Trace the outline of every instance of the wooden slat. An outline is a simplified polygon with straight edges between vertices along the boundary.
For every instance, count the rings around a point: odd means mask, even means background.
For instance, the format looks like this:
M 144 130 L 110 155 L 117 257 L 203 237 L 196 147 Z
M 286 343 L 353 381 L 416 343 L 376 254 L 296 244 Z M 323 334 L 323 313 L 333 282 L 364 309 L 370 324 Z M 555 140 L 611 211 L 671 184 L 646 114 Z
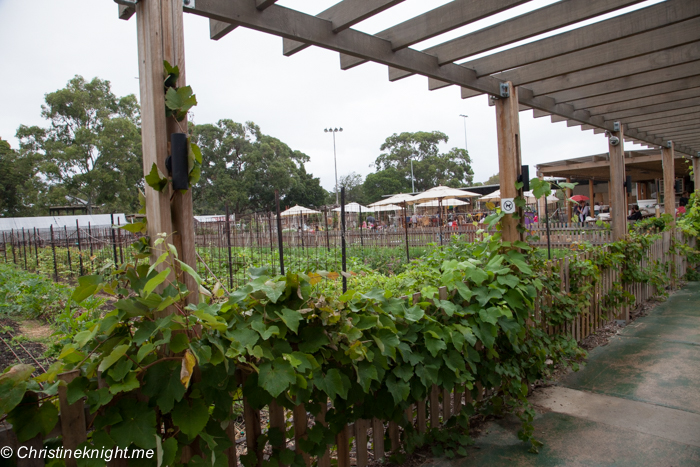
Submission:
M 384 444 L 384 427 L 382 421 L 376 418 L 372 418 L 373 440 L 373 448 L 375 461 L 376 460 L 384 459 L 385 455 Z
M 306 466 L 311 466 L 311 460 L 309 455 L 300 448 L 300 440 L 305 439 L 308 427 L 308 423 L 306 409 L 304 404 L 300 404 L 294 407 L 293 414 L 294 420 L 295 452 L 303 456 Z
M 392 452 L 396 452 L 400 449 L 399 428 L 397 423 L 393 421 L 389 421 L 388 428 L 389 436 L 391 443 L 391 448 Z
M 462 387 L 458 385 L 456 385 L 454 389 L 454 413 L 458 415 L 460 414 L 462 407 Z
M 336 435 L 337 453 L 337 467 L 350 467 L 350 452 L 348 431 L 348 427 L 346 426 Z
M 67 387 L 64 385 L 60 385 L 58 390 L 60 413 L 60 422 L 62 431 L 63 447 L 70 450 L 74 450 L 87 439 L 84 401 L 81 399 L 72 404 L 68 404 L 67 397 Z M 67 385 L 80 375 L 80 371 L 77 369 L 72 371 L 64 373 L 58 375 L 58 378 Z M 65 459 L 66 467 L 77 467 L 76 459 L 72 458 Z
M 357 467 L 365 467 L 368 463 L 367 433 L 370 424 L 370 420 L 360 419 L 355 422 L 355 439 L 356 449 Z
M 443 423 L 447 421 L 451 416 L 451 402 L 450 391 L 444 388 L 442 392 L 443 397 L 442 408 L 443 419 Z
M 417 409 L 417 426 L 419 433 L 423 433 L 427 431 L 426 416 L 426 403 L 425 399 L 424 399 L 416 403 Z
M 431 428 L 435 428 L 440 426 L 440 418 L 439 395 L 439 389 L 437 385 L 432 385 L 430 396 L 430 420 Z
M 282 407 L 273 399 L 269 405 L 269 423 L 270 429 L 278 429 L 282 434 L 282 439 L 280 444 L 274 445 L 270 444 L 275 448 L 280 449 L 284 449 L 286 446 L 286 429 L 284 408 Z
M 328 426 L 325 420 L 325 416 L 328 410 L 327 405 L 327 400 L 324 398 L 321 402 L 321 410 L 318 416 L 318 421 L 324 426 Z M 322 457 L 318 461 L 318 467 L 330 467 L 331 463 L 330 462 L 330 454 L 327 448 Z

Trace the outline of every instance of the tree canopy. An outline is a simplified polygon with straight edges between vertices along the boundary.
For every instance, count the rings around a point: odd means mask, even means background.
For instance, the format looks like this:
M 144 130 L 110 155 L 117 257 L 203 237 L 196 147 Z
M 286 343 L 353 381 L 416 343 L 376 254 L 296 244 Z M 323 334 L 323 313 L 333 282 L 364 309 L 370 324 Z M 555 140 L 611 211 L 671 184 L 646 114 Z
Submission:
M 497 173 L 487 179 L 483 184 L 488 186 L 489 185 L 496 185 L 500 184 L 500 175 L 501 174 Z
M 270 210 L 274 208 L 275 190 L 279 190 L 282 205 L 299 204 L 312 207 L 323 206 L 327 194 L 320 184 L 319 179 L 306 172 L 304 164 L 310 159 L 306 154 L 293 150 L 279 139 L 263 134 L 258 126 L 252 122 L 241 124 L 228 119 L 223 119 L 214 124 L 191 125 L 192 138 L 202 149 L 202 175 L 199 182 L 193 187 L 193 199 L 195 212 L 205 214 L 224 212 L 227 203 L 231 212 Z
M 438 131 L 431 132 L 406 132 L 388 137 L 380 148 L 382 152 L 375 161 L 375 166 L 378 174 L 383 171 L 391 169 L 396 170 L 382 175 L 385 179 L 398 183 L 400 177 L 407 181 L 405 186 L 411 189 L 411 161 L 413 161 L 413 173 L 416 191 L 424 191 L 438 185 L 457 187 L 471 184 L 473 177 L 470 157 L 465 149 L 453 148 L 446 153 L 440 153 L 439 147 L 440 143 L 447 143 L 449 139 L 447 135 Z
M 143 187 L 143 173 L 141 159 L 140 117 L 138 104 L 134 94 L 118 98 L 111 92 L 110 82 L 96 78 L 89 82 L 80 76 L 74 76 L 65 88 L 46 94 L 41 115 L 51 123 L 47 128 L 21 125 L 16 135 L 20 142 L 20 156 L 37 162 L 37 169 L 47 184 L 47 204 L 66 204 L 66 195 L 84 200 L 90 214 L 98 206 L 105 212 L 118 210 L 133 211 L 138 209 L 138 196 L 136 188 Z
M 15 217 L 40 215 L 43 209 L 42 194 L 45 188 L 44 184 L 36 174 L 36 158 L 29 156 L 23 157 L 16 151 L 12 150 L 8 142 L 0 139 L 0 216 L 7 217 Z

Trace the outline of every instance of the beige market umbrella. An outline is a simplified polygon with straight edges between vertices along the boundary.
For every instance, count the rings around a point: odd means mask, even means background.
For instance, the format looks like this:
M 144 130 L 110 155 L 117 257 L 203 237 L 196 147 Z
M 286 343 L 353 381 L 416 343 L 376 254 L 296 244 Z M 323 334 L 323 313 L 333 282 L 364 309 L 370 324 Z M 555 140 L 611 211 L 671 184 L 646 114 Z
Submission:
M 363 206 L 355 202 L 353 202 L 345 205 L 345 212 L 348 213 L 370 212 L 374 212 L 374 209 L 371 207 L 367 207 Z M 340 212 L 342 208 L 338 207 L 331 211 Z
M 279 215 L 284 217 L 289 216 L 293 216 L 303 214 L 301 215 L 312 214 L 320 214 L 320 211 L 313 210 L 302 206 L 297 205 L 284 211 Z
M 440 235 L 440 243 L 443 244 L 442 233 L 442 203 L 444 199 L 464 198 L 473 197 L 478 197 L 480 194 L 445 186 L 437 186 L 415 196 L 411 201 L 413 203 L 421 201 L 437 200 L 439 208 L 438 211 L 438 224 Z
M 388 205 L 408 202 L 414 199 L 413 195 L 401 193 L 374 203 L 370 204 L 369 207 Z
M 445 186 L 437 186 L 421 193 L 413 197 L 409 202 L 410 203 L 421 201 L 436 200 L 460 198 L 479 197 L 480 195 L 476 193 L 458 189 Z
M 467 205 L 470 203 L 457 199 L 446 199 L 442 201 L 442 206 L 460 206 Z M 440 203 L 437 199 L 433 201 L 429 201 L 415 205 L 418 207 L 436 207 L 440 205 Z
M 391 205 L 385 205 L 370 207 L 370 209 L 374 212 L 379 212 L 392 211 L 401 210 L 402 208 L 403 207 L 393 204 L 389 204 Z

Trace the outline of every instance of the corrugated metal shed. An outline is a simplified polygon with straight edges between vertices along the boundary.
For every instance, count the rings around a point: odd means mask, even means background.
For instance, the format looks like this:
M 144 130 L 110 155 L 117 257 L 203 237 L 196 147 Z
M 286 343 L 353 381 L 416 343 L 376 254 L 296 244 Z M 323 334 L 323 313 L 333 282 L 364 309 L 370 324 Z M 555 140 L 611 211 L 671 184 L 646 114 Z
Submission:
M 20 231 L 24 228 L 25 230 L 42 229 L 49 229 L 52 224 L 54 229 L 66 227 L 70 229 L 76 227 L 77 220 L 81 228 L 87 227 L 89 223 L 92 227 L 107 226 L 111 225 L 110 214 L 98 214 L 96 215 L 47 216 L 36 217 L 0 218 L 0 231 Z M 124 213 L 114 214 L 114 222 L 123 225 L 127 223 Z

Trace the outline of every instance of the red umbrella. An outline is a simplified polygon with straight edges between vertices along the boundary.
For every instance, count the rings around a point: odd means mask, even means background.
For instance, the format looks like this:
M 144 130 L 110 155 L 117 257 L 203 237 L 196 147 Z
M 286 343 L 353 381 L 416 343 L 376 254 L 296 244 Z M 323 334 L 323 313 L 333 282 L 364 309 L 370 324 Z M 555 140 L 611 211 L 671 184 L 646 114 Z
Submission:
M 577 202 L 583 201 L 587 201 L 590 199 L 586 196 L 582 195 L 574 195 L 576 196 L 572 196 L 570 199 Z

